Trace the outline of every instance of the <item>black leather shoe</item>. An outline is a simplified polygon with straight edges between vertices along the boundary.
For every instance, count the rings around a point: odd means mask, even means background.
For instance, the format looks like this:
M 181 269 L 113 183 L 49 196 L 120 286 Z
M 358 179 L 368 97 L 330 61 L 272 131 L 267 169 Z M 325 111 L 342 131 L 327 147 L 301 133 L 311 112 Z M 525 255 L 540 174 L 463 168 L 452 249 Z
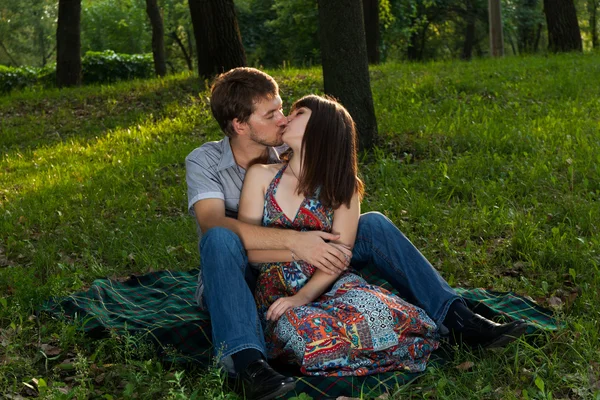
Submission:
M 291 377 L 286 377 L 273 370 L 266 361 L 261 359 L 253 362 L 246 367 L 240 375 L 243 385 L 246 399 L 255 400 L 269 400 L 280 396 L 295 388 L 295 379 Z
M 452 330 L 450 334 L 456 340 L 468 345 L 475 347 L 479 346 L 485 348 L 493 348 L 502 347 L 515 340 L 519 337 L 526 333 L 527 325 L 524 320 L 518 320 L 503 324 L 496 323 L 475 313 L 469 320 L 466 320 L 462 328 Z

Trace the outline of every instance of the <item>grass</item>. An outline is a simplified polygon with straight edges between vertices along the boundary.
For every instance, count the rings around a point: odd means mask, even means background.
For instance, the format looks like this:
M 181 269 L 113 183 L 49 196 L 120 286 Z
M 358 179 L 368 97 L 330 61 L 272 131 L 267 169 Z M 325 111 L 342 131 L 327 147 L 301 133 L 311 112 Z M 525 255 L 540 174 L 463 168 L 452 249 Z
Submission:
M 447 366 L 430 368 L 423 377 L 393 394 L 394 398 L 551 399 L 600 399 L 600 201 L 600 80 L 600 55 L 569 55 L 423 64 L 387 64 L 372 68 L 372 84 L 380 135 L 378 149 L 362 156 L 361 171 L 368 188 L 362 211 L 377 210 L 386 213 L 453 285 L 516 291 L 554 309 L 568 327 L 491 352 L 477 353 L 459 350 Z M 95 341 L 82 335 L 77 328 L 34 313 L 43 300 L 85 289 L 96 277 L 118 277 L 160 269 L 189 270 L 199 264 L 194 220 L 187 215 L 184 157 L 203 142 L 222 137 L 208 110 L 206 84 L 184 74 L 163 79 L 75 89 L 16 93 L 0 98 L 0 367 L 0 394 L 5 397 L 38 395 L 43 398 L 239 398 L 221 388 L 222 378 L 217 371 L 162 364 L 150 349 L 135 338 L 118 336 Z M 323 91 L 319 69 L 270 71 L 281 84 L 286 107 L 303 94 Z

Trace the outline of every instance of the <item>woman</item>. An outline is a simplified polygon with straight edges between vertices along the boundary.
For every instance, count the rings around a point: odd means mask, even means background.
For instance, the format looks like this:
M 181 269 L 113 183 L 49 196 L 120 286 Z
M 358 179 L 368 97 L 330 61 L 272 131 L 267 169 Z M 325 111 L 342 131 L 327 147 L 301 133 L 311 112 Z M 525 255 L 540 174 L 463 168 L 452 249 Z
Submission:
M 419 308 L 411 305 L 384 289 L 370 284 L 354 273 L 345 272 L 338 276 L 329 275 L 284 250 L 248 251 L 248 260 L 261 266 L 255 294 L 258 309 L 264 326 L 269 358 L 283 357 L 300 366 L 302 373 L 312 375 L 365 375 L 394 370 L 423 371 L 431 352 L 438 347 L 436 324 Z M 287 164 L 255 165 L 248 170 L 241 196 L 238 218 L 244 222 L 297 230 L 320 230 L 339 234 L 340 238 L 336 245 L 352 248 L 356 237 L 363 184 L 357 176 L 357 141 L 355 125 L 348 112 L 338 103 L 328 98 L 310 95 L 294 103 L 283 139 L 293 152 Z

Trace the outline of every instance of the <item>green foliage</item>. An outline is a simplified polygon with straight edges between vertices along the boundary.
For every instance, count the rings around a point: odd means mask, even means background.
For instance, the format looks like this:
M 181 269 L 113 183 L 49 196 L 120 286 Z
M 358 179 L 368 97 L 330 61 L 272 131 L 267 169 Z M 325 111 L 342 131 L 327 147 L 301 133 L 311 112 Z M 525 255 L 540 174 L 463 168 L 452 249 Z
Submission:
M 600 75 L 600 54 L 541 57 L 518 57 L 470 62 L 391 63 L 371 68 L 371 79 L 381 138 L 377 151 L 362 156 L 360 170 L 368 191 L 362 205 L 363 211 L 379 210 L 389 216 L 452 285 L 510 290 L 555 310 L 568 328 L 523 339 L 504 349 L 487 352 L 453 351 L 447 364 L 430 368 L 417 382 L 393 389 L 390 398 L 489 399 L 597 399 L 600 395 L 600 241 L 600 150 L 598 133 L 600 81 L 590 78 Z M 239 397 L 223 387 L 223 372 L 159 362 L 152 348 L 136 337 L 111 337 L 95 341 L 82 335 L 77 326 L 35 315 L 36 307 L 51 295 L 66 295 L 85 288 L 97 277 L 121 277 L 160 269 L 189 270 L 199 264 L 195 221 L 187 213 L 184 157 L 199 144 L 223 137 L 206 101 L 208 90 L 194 77 L 180 76 L 60 90 L 14 92 L 0 101 L 0 397 L 34 396 L 50 399 L 85 398 L 162 398 L 235 399 Z M 320 68 L 270 71 L 281 85 L 285 108 L 304 94 L 323 91 Z M 465 371 L 465 361 L 474 365 Z
M 241 33 L 245 48 L 248 54 L 248 64 L 253 65 L 274 66 L 289 65 L 306 66 L 320 63 L 320 56 L 318 32 L 318 12 L 316 0 L 246 0 L 236 2 Z
M 142 79 L 154 76 L 153 58 L 151 54 L 136 54 L 132 55 L 117 54 L 111 50 L 102 52 L 89 52 L 82 58 L 83 80 L 84 84 L 109 83 L 121 80 Z M 55 86 L 56 74 L 56 66 L 52 65 L 44 68 L 22 67 L 17 68 L 7 67 L 0 65 L 0 93 L 6 93 L 16 89 L 39 86 L 47 88 Z
M 0 65 L 2 64 L 16 67 L 25 65 L 30 66 L 43 67 L 52 62 L 55 55 L 55 47 L 56 23 L 58 2 L 53 0 L 34 0 L 25 2 L 20 0 L 3 0 L 0 9 Z
M 101 51 L 109 49 L 117 53 L 132 54 L 138 54 L 151 52 L 151 31 L 145 9 L 145 0 L 122 0 L 117 2 L 110 0 L 83 0 L 82 5 L 81 32 L 82 54 L 91 51 Z
M 45 87 L 49 87 L 54 83 L 55 77 L 55 66 L 49 66 L 44 68 L 26 67 L 8 67 L 0 65 L 0 93 L 6 93 L 16 89 L 21 89 L 27 87 L 39 85 Z
M 84 83 L 104 83 L 115 82 L 119 80 L 128 80 L 138 78 L 148 78 L 154 75 L 153 59 L 151 54 L 135 54 L 131 55 L 125 54 L 116 54 L 114 51 L 108 50 L 103 52 L 89 52 L 82 58 L 83 78 Z

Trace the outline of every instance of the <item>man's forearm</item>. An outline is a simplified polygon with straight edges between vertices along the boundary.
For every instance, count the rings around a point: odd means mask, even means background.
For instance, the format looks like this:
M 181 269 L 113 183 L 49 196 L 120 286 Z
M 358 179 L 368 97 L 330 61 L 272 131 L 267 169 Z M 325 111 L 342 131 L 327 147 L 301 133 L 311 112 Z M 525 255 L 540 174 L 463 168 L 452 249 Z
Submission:
M 203 227 L 203 231 L 207 228 L 219 226 L 229 229 L 238 235 L 247 251 L 254 250 L 290 250 L 293 242 L 297 239 L 298 232 L 290 229 L 282 229 L 258 226 L 246 223 L 233 218 L 223 217 L 215 221 L 207 227 Z
M 289 262 L 293 261 L 290 250 L 283 249 L 285 250 L 248 250 L 247 254 L 249 262 L 254 263 L 260 263 L 283 262 Z

